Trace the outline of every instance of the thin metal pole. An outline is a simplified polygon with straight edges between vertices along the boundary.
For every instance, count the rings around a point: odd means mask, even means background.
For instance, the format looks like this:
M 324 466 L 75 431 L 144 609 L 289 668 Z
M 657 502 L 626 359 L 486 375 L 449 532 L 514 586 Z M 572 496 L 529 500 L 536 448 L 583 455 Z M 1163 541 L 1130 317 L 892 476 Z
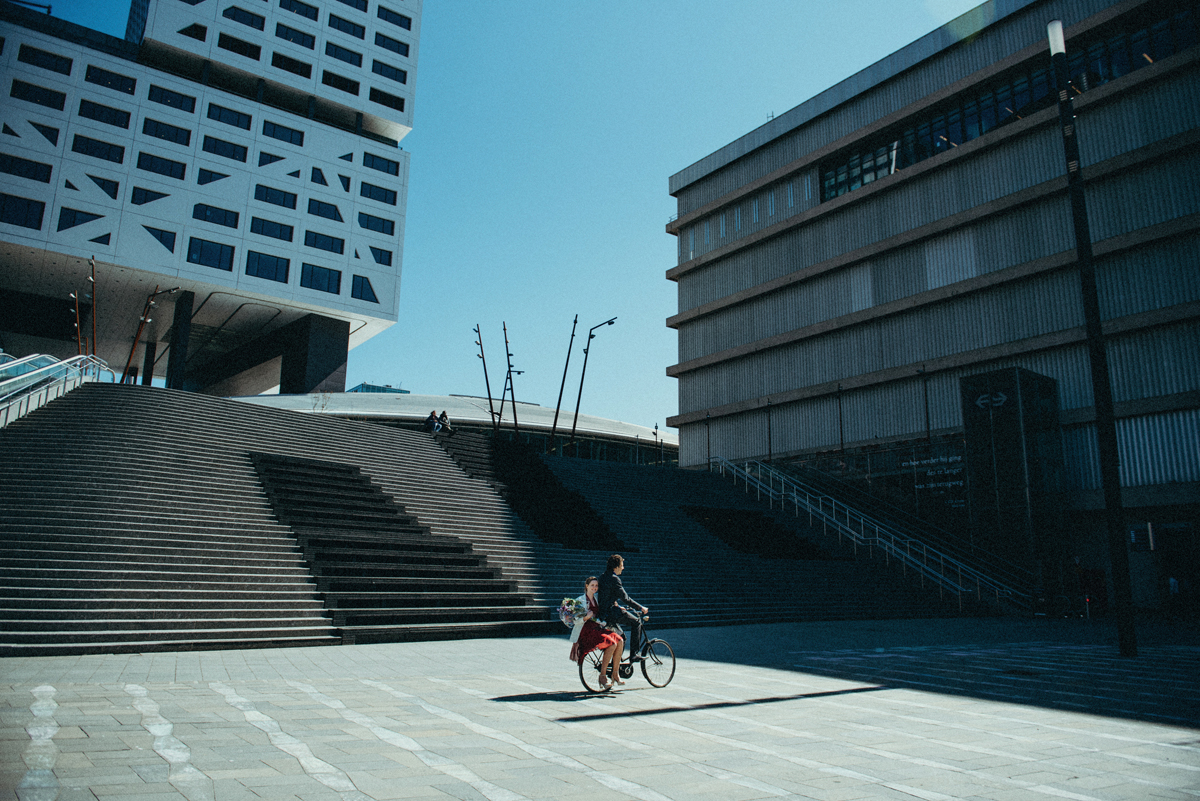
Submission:
M 485 380 L 485 386 L 487 391 L 489 406 L 489 413 L 491 417 L 494 433 L 498 433 L 498 423 L 492 400 L 492 396 L 490 390 L 490 384 L 488 376 L 480 326 L 478 323 L 474 330 L 477 336 L 476 344 L 480 347 L 479 357 L 482 361 Z
M 134 356 L 149 316 L 153 303 L 153 298 L 157 296 L 159 292 L 159 285 L 156 285 L 154 292 L 148 296 L 135 336 L 127 362 L 121 378 L 121 383 L 125 383 L 129 375 Z
M 554 445 L 554 440 L 561 404 L 562 397 L 565 387 L 565 382 L 567 377 L 570 359 L 572 352 L 578 318 L 577 313 L 573 321 L 572 330 L 569 343 L 560 390 L 556 404 L 556 410 L 550 434 L 550 448 L 553 449 Z
M 580 383 L 577 398 L 577 404 L 572 427 L 570 443 L 574 444 L 583 386 L 591 341 L 595 336 L 594 331 L 598 328 L 615 323 L 616 317 L 590 328 L 587 340 L 583 351 L 584 355 L 584 361 L 581 373 Z
M 839 430 L 840 449 L 844 454 L 845 448 L 844 430 L 843 419 L 842 392 L 842 385 L 838 383 L 837 390 L 838 424 Z
M 519 442 L 519 424 L 517 415 L 515 395 L 515 385 L 512 378 L 516 374 L 520 374 L 524 371 L 514 371 L 512 364 L 512 354 L 510 348 L 510 344 L 507 332 L 506 323 L 502 322 L 505 344 L 508 371 L 507 372 L 507 384 L 509 388 L 513 408 L 514 426 L 514 430 Z
M 96 337 L 97 323 L 98 293 L 95 278 L 95 258 L 94 255 L 89 259 L 90 269 L 90 279 L 92 291 L 92 332 L 91 355 L 95 356 L 97 353 L 97 344 Z
M 768 453 L 767 460 L 769 464 L 772 460 L 773 453 L 772 446 L 772 427 L 771 402 L 769 398 L 766 405 L 767 417 L 767 427 Z

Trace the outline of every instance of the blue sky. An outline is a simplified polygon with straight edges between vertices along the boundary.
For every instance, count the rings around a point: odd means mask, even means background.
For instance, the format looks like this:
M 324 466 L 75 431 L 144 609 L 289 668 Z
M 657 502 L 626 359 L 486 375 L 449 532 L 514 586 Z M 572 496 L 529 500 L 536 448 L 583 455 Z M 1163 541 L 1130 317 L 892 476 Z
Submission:
M 501 392 L 504 360 L 502 322 L 508 325 L 518 399 L 553 407 L 557 399 L 574 315 L 580 319 L 562 406 L 574 410 L 587 328 L 616 316 L 617 323 L 599 330 L 587 366 L 581 412 L 659 428 L 677 411 L 677 388 L 664 369 L 677 361 L 676 337 L 664 320 L 676 311 L 676 287 L 663 276 L 675 263 L 675 239 L 663 230 L 676 208 L 667 190 L 669 176 L 977 5 L 974 0 L 723 0 L 643 0 L 636 2 L 425 0 L 415 85 L 414 129 L 401 144 L 412 155 L 399 323 L 350 353 L 347 383 L 390 383 L 420 394 L 485 394 L 473 327 L 481 325 L 493 392 Z M 55 0 L 55 15 L 122 37 L 129 4 L 79 0 Z

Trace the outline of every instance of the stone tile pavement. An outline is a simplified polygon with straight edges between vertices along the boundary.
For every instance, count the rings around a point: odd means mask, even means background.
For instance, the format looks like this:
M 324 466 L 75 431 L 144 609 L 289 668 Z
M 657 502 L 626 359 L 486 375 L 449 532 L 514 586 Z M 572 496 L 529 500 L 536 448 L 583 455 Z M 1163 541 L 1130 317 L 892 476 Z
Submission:
M 667 688 L 653 689 L 638 672 L 623 691 L 603 696 L 583 693 L 564 636 L 317 648 L 24 658 L 0 660 L 0 801 L 246 800 L 355 801 L 394 799 L 619 799 L 725 801 L 766 798 L 851 799 L 1067 799 L 1103 801 L 1200 798 L 1200 630 L 1179 625 L 1141 624 L 1137 659 L 1118 657 L 1110 624 L 1089 621 L 925 620 L 757 625 L 662 631 L 679 656 L 676 678 Z

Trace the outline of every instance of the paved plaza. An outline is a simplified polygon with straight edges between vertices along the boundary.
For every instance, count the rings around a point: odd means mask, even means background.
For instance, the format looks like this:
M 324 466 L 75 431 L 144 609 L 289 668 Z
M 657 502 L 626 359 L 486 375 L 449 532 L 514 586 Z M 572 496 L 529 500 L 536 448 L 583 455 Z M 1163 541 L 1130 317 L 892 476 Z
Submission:
M 564 636 L 338 647 L 0 659 L 0 799 L 138 801 L 177 799 L 347 801 L 398 799 L 673 799 L 984 799 L 1002 801 L 1021 799 L 1195 799 L 1200 797 L 1200 635 L 1194 626 L 1140 624 L 1138 658 L 1119 657 L 1111 624 L 1078 620 L 910 621 L 775 624 L 656 632 L 674 645 L 679 659 L 675 680 L 665 689 L 652 689 L 638 672 L 621 692 L 600 696 L 583 693 Z

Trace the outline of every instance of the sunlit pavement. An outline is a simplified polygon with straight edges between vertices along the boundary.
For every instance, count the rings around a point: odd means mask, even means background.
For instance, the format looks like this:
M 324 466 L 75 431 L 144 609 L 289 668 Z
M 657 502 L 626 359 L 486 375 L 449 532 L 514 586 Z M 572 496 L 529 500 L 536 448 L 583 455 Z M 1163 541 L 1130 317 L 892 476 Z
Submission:
M 672 643 L 679 658 L 675 680 L 663 690 L 650 687 L 638 671 L 623 691 L 603 696 L 584 693 L 565 636 L 322 648 L 0 659 L 0 799 L 137 799 L 338 799 L 758 799 L 1194 799 L 1200 796 L 1200 636 L 1195 627 L 1142 624 L 1137 659 L 1119 657 L 1111 624 L 1102 622 L 969 620 L 774 624 L 654 632 Z

